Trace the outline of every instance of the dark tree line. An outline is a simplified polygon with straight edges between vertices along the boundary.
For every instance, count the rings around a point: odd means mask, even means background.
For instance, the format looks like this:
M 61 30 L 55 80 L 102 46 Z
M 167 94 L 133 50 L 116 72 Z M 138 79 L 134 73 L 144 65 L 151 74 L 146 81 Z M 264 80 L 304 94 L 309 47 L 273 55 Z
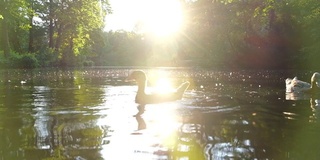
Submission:
M 37 67 L 98 65 L 96 66 L 115 65 L 132 66 L 130 65 L 149 66 L 199 66 L 233 68 L 279 68 L 283 69 L 298 68 L 309 68 L 318 69 L 320 35 L 318 31 L 320 21 L 319 17 L 320 3 L 316 0 L 303 0 L 299 1 L 281 0 L 180 0 L 186 20 L 183 28 L 179 33 L 165 39 L 157 39 L 152 35 L 148 33 L 121 31 L 103 31 L 104 25 L 104 17 L 111 12 L 112 7 L 104 0 L 0 0 L 0 34 L 1 38 L 0 51 L 0 65 L 6 67 Z

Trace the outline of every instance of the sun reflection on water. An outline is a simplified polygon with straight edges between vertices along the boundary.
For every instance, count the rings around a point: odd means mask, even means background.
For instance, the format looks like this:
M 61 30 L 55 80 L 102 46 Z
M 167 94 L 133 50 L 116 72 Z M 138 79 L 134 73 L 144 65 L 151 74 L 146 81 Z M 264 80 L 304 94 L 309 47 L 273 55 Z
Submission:
M 173 145 L 173 143 L 177 129 L 180 125 L 179 121 L 178 123 L 178 118 L 174 109 L 175 108 L 174 103 L 170 104 L 169 103 L 167 104 L 163 104 L 152 106 L 149 107 L 153 111 L 149 110 L 144 116 L 144 118 L 148 126 L 147 127 L 150 133 L 157 137 L 157 138 L 161 140 L 162 143 L 167 145 L 169 146 Z
M 97 125 L 108 128 L 108 132 L 104 140 L 107 142 L 102 144 L 101 155 L 104 159 L 137 159 L 141 160 L 146 159 L 158 159 L 162 157 L 161 159 L 169 159 L 170 154 L 176 143 L 177 139 L 177 131 L 180 125 L 176 112 L 177 103 L 168 103 L 149 105 L 145 106 L 145 112 L 141 115 L 135 115 L 138 111 L 137 106 L 134 102 L 135 92 L 129 92 L 125 93 L 120 91 L 121 87 L 108 87 L 106 90 L 106 95 L 107 99 L 102 107 L 101 114 L 95 113 L 102 116 L 97 122 Z M 169 86 L 169 80 L 160 80 L 157 84 L 165 86 Z M 121 94 L 121 97 L 116 95 Z M 135 86 L 131 87 L 135 89 Z
M 167 107 L 169 106 L 155 105 L 156 106 L 151 106 L 146 114 L 142 115 L 141 119 L 131 116 L 131 117 L 123 115 L 121 111 L 116 114 L 116 111 L 114 116 L 107 117 L 101 120 L 108 123 L 107 124 L 111 126 L 111 132 L 109 138 L 110 144 L 103 145 L 102 154 L 106 159 L 150 159 L 159 158 L 159 156 L 170 156 L 170 150 L 174 147 L 177 136 L 176 132 L 179 125 L 175 119 L 175 115 L 172 110 L 164 109 L 160 109 L 163 107 Z M 141 123 L 145 123 L 146 126 L 145 129 L 139 129 L 138 127 Z

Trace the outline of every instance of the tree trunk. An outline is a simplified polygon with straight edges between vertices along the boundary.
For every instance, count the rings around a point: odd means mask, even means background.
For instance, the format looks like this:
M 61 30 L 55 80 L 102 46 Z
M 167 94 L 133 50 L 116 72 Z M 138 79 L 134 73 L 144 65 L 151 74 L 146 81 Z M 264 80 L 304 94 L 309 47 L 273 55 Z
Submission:
M 62 33 L 62 25 L 60 24 L 61 25 L 57 25 L 57 35 L 54 50 L 55 48 L 55 52 L 58 52 L 60 48 L 61 39 Z
M 8 28 L 8 13 L 7 6 L 6 6 L 8 2 L 5 0 L 1 1 L 0 2 L 0 12 L 2 15 L 2 20 L 0 20 L 0 25 L 2 25 L 2 30 L 0 36 L 1 34 L 1 41 L 3 48 L 5 58 L 7 58 L 10 53 L 9 37 Z
M 33 19 L 33 15 L 30 15 L 30 24 L 31 28 L 29 30 L 29 49 L 28 49 L 30 53 L 33 53 L 34 52 L 33 41 L 33 21 L 32 23 Z
M 49 48 L 54 48 L 53 37 L 54 32 L 53 17 L 53 0 L 50 0 L 49 7 Z
M 8 25 L 6 17 L 7 18 L 4 14 L 4 19 L 2 21 L 2 39 L 4 54 L 5 58 L 7 58 L 9 56 L 10 52 L 9 36 L 8 29 Z

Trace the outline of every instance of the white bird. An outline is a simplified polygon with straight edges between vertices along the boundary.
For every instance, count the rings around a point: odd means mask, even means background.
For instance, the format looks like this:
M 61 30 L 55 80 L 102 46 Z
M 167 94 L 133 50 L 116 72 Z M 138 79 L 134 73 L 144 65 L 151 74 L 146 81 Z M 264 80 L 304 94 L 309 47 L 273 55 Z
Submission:
M 311 83 L 305 82 L 300 80 L 299 81 L 297 77 L 292 78 L 294 79 L 288 78 L 285 80 L 286 86 L 286 92 L 289 93 L 307 93 L 312 94 L 320 91 L 319 85 L 320 85 L 319 81 L 320 79 L 320 74 L 317 72 L 316 72 L 312 75 L 311 79 Z

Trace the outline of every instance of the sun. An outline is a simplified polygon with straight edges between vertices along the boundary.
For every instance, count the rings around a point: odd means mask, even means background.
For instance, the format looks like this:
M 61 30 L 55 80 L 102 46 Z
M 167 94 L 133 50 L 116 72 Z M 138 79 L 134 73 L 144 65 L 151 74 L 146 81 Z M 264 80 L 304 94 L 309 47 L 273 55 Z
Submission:
M 136 31 L 136 32 L 152 34 L 158 36 L 164 36 L 171 35 L 175 33 L 181 29 L 182 24 L 183 20 L 183 16 L 181 3 L 177 0 L 134 0 L 136 1 L 128 0 L 110 0 L 111 7 L 114 12 L 106 17 L 106 30 L 119 30 Z
M 181 27 L 183 18 L 181 6 L 180 2 L 177 0 L 146 0 L 143 5 L 144 9 L 142 9 L 139 16 L 143 27 L 142 28 L 143 31 L 148 33 L 152 33 L 156 35 L 157 36 L 165 36 L 170 35 L 177 32 Z

